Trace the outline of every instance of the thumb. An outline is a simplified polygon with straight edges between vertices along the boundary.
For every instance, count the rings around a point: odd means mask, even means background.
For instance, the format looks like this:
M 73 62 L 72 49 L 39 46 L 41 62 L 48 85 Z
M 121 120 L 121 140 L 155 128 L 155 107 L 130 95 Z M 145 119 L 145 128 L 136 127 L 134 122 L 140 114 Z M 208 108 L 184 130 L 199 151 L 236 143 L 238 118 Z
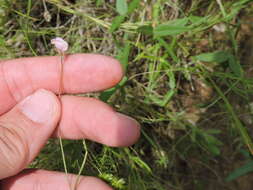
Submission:
M 60 104 L 56 96 L 51 92 L 44 90 L 38 90 L 33 94 L 27 97 L 19 103 L 11 110 L 5 114 L 0 117 L 0 179 L 2 179 L 16 174 L 24 168 L 34 159 L 53 132 L 55 128 L 60 117 Z

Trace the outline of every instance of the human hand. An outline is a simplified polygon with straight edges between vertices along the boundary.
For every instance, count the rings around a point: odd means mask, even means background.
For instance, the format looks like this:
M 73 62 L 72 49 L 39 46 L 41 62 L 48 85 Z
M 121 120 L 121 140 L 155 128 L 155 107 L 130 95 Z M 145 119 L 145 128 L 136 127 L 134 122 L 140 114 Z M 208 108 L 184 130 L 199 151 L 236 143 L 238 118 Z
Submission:
M 127 146 L 133 144 L 138 138 L 140 134 L 139 125 L 135 120 L 114 111 L 106 104 L 93 98 L 81 97 L 62 95 L 60 104 L 56 94 L 59 88 L 59 57 L 35 57 L 10 60 L 0 62 L 0 190 L 32 190 L 36 189 L 45 190 L 56 189 L 65 190 L 69 189 L 69 185 L 64 174 L 59 172 L 53 172 L 42 170 L 23 170 L 36 156 L 46 142 L 51 137 L 56 137 L 59 133 L 63 139 L 88 139 L 111 146 Z M 123 73 L 120 64 L 115 60 L 106 56 L 89 54 L 76 54 L 67 56 L 64 63 L 63 88 L 65 93 L 70 93 L 72 94 L 102 90 L 114 86 L 122 77 Z M 112 189 L 99 179 L 93 177 L 82 177 L 77 189 L 108 190 Z M 70 178 L 74 185 L 76 177 L 72 174 Z

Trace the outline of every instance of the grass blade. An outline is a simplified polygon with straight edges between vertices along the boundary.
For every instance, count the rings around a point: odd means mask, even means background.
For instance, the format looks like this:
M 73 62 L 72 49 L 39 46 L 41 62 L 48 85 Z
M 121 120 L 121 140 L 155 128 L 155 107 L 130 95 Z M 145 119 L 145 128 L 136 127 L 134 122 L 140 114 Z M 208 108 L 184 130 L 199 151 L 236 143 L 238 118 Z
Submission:
M 248 173 L 253 171 L 253 160 L 252 160 L 248 162 L 241 167 L 236 169 L 231 173 L 229 175 L 226 179 L 227 182 L 229 182 L 236 179 L 241 176 L 246 175 Z
M 113 20 L 109 31 L 112 33 L 118 29 L 123 21 L 125 20 L 125 15 L 118 15 L 120 16 L 116 16 Z
M 251 138 L 248 133 L 247 129 L 245 127 L 238 118 L 231 105 L 228 100 L 220 89 L 215 83 L 214 81 L 210 79 L 211 82 L 214 88 L 223 100 L 227 109 L 233 120 L 243 140 L 245 144 L 248 148 L 252 155 L 253 155 L 253 143 Z

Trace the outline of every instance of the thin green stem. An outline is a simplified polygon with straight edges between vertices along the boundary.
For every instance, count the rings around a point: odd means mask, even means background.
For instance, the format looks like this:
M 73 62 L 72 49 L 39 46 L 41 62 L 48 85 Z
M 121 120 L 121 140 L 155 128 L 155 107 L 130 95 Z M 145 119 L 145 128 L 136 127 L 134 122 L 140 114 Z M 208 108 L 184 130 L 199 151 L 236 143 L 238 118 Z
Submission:
M 63 147 L 62 139 L 60 135 L 59 134 L 59 138 L 58 136 L 59 140 L 61 151 L 63 161 L 64 169 L 65 173 L 68 174 L 66 162 L 65 155 Z
M 61 96 L 63 92 L 63 68 L 64 58 L 64 54 L 60 52 L 60 56 L 59 73 L 59 85 L 58 94 L 58 98 L 60 102 L 60 104 L 62 104 L 61 100 Z M 69 187 L 71 188 L 71 185 L 67 175 L 68 173 L 66 161 L 63 145 L 62 140 L 60 132 L 58 135 L 60 146 L 62 157 L 64 168 L 64 169 L 68 183 L 69 183 Z
M 220 89 L 215 83 L 214 81 L 210 79 L 210 81 L 212 84 L 217 93 L 218 93 L 224 102 L 228 111 L 232 118 L 234 122 L 234 123 L 238 130 L 244 142 L 247 146 L 252 155 L 253 155 L 253 143 L 251 138 L 249 134 L 248 133 L 247 129 L 245 127 L 241 122 L 237 116 L 234 110 L 233 109 L 232 105 L 230 104 L 228 100 Z
M 79 171 L 77 178 L 75 183 L 74 190 L 76 190 L 80 180 L 80 176 L 83 171 L 87 158 L 88 154 L 88 151 L 87 146 L 85 140 L 83 140 L 83 147 L 85 151 L 84 157 Z

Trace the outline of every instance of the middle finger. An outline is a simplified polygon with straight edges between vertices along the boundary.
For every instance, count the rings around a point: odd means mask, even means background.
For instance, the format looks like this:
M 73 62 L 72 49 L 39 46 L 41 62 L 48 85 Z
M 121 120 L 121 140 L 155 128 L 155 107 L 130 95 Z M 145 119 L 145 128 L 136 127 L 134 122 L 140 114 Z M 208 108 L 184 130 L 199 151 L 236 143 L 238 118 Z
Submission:
M 83 97 L 67 96 L 67 95 L 62 97 L 62 118 L 60 122 L 59 126 L 54 133 L 53 136 L 56 137 L 59 135 L 63 138 L 70 139 L 87 139 L 95 141 L 110 146 L 128 146 L 134 143 L 138 138 L 140 134 L 140 128 L 138 123 L 133 119 L 129 117 L 119 113 L 115 112 L 111 107 L 104 103 L 96 99 L 92 98 Z

